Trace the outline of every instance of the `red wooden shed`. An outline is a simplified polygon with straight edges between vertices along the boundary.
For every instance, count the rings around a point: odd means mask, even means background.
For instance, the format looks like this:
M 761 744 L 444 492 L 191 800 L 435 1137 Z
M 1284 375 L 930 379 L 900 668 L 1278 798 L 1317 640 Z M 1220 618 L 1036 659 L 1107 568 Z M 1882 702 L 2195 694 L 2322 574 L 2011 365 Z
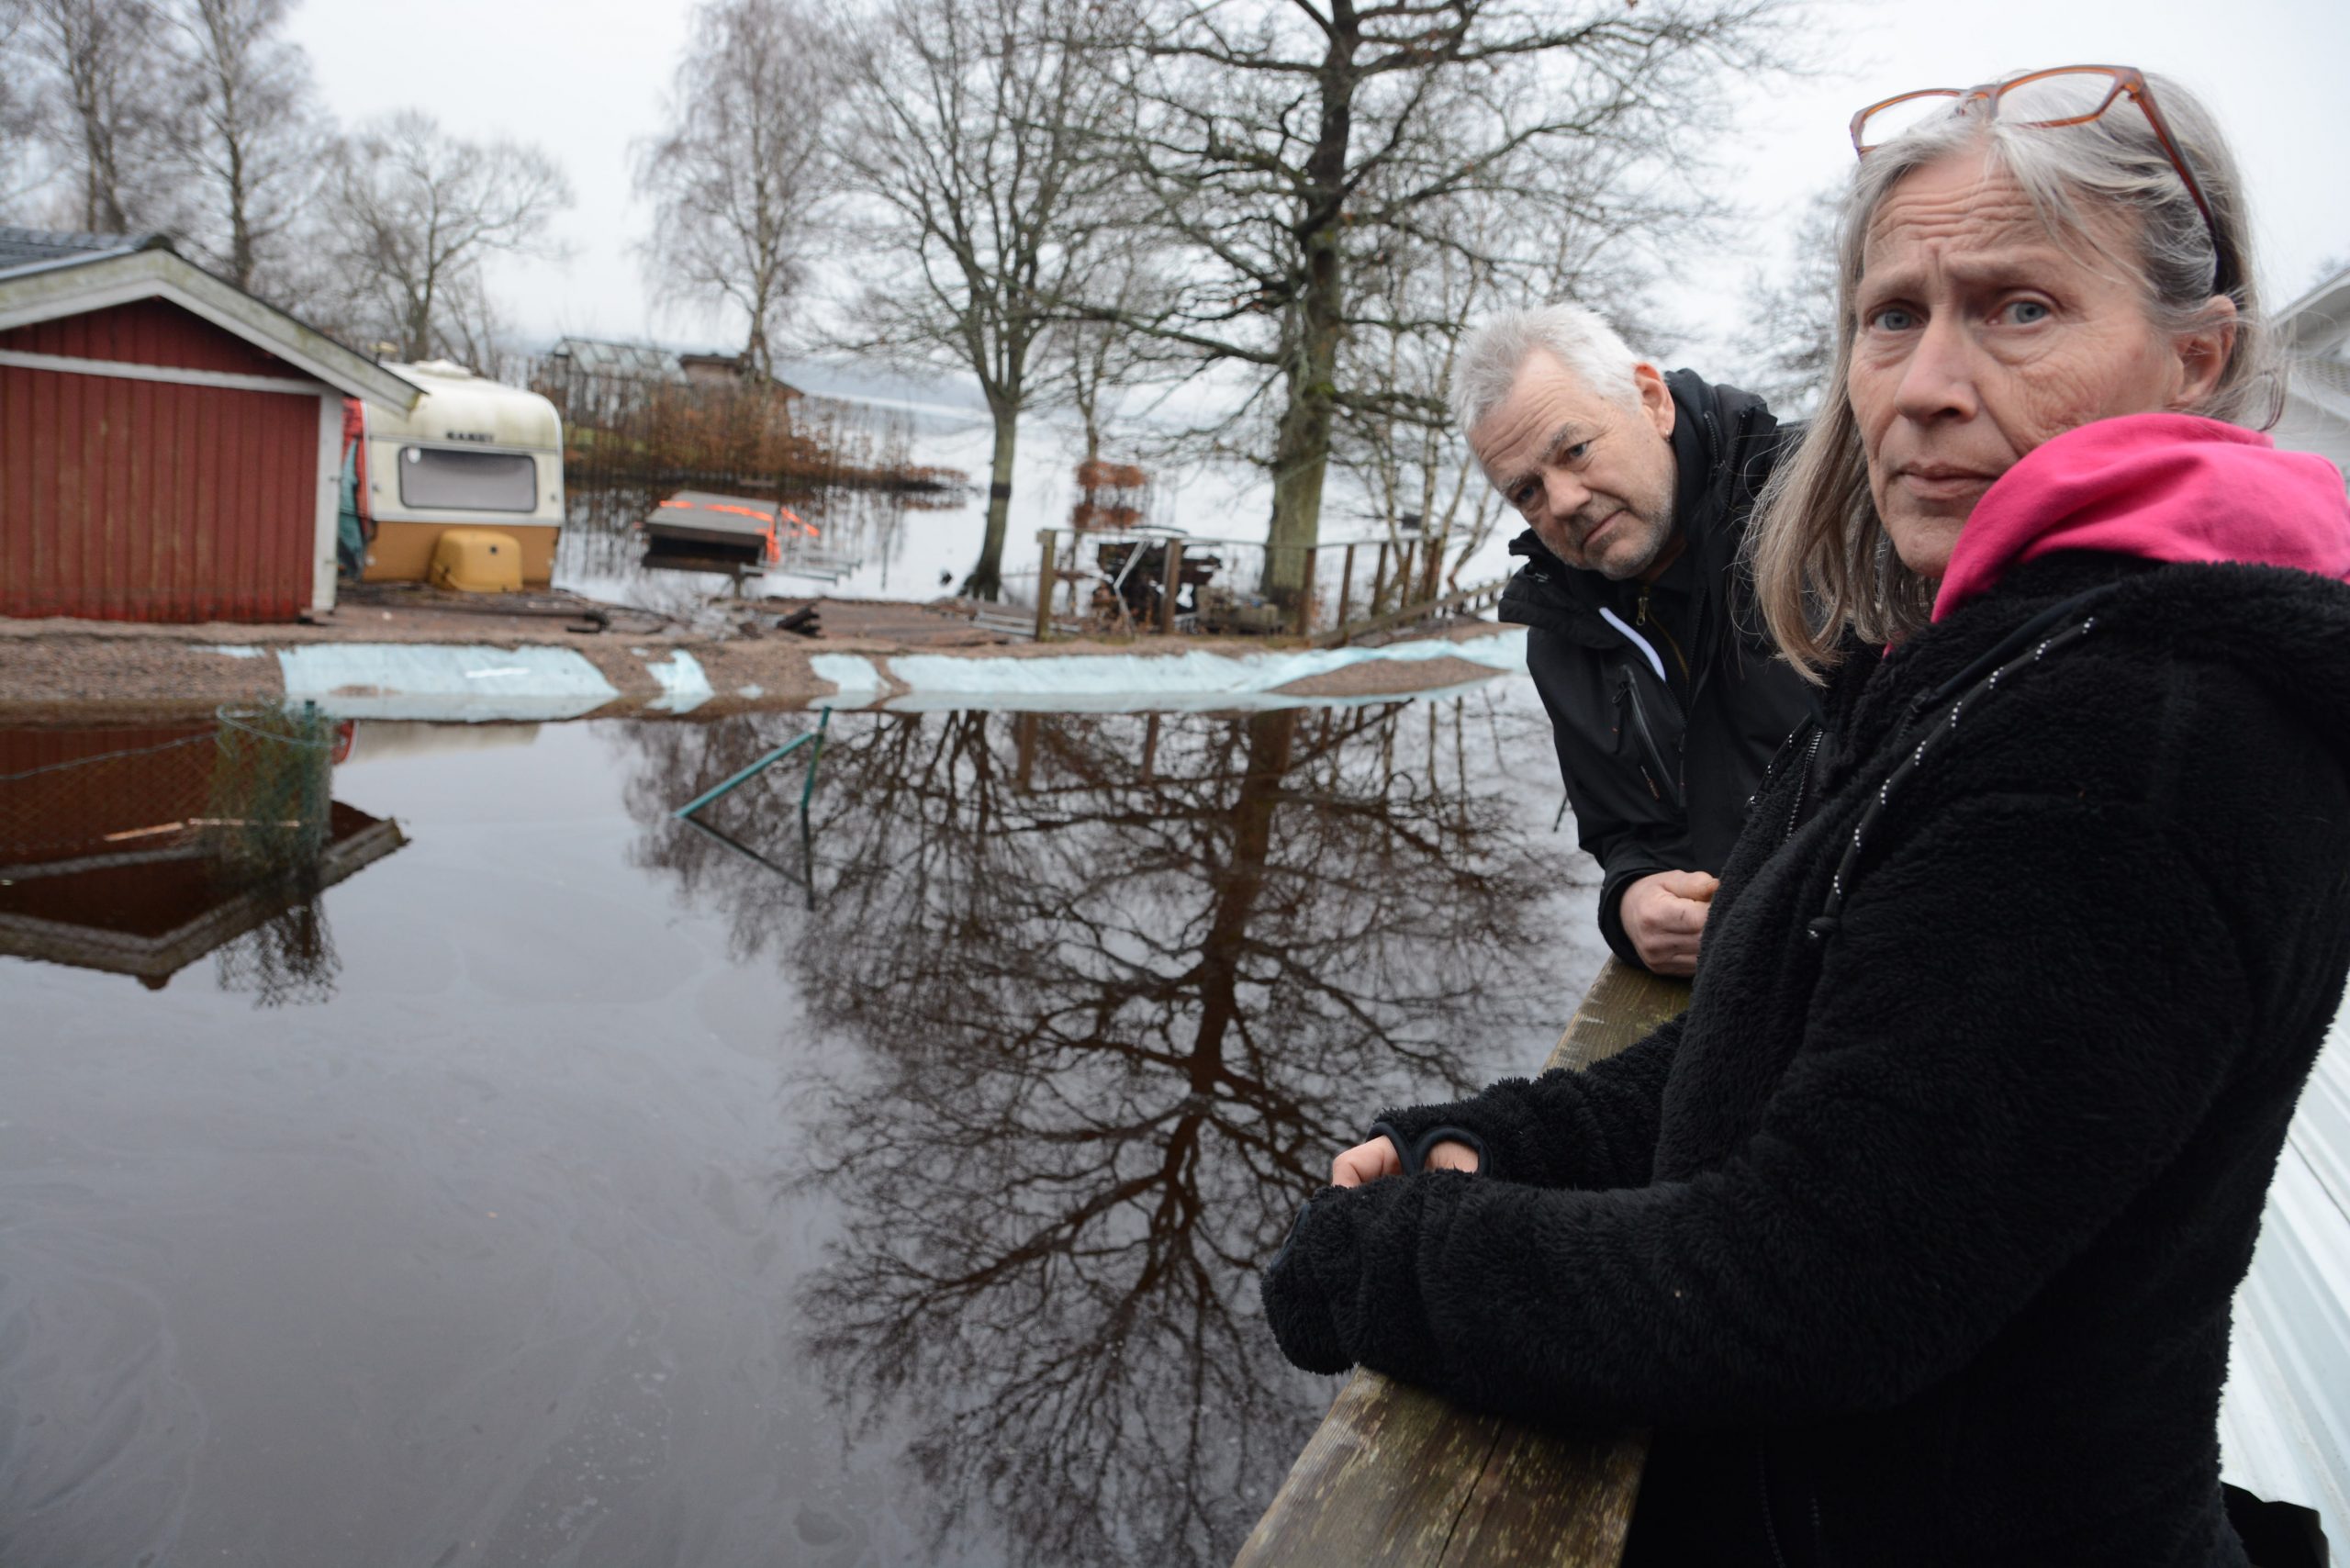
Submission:
M 284 622 L 334 603 L 337 492 L 346 396 L 404 412 L 418 391 L 393 373 L 178 257 L 160 237 L 67 235 L 0 228 L 0 615 L 118 620 Z

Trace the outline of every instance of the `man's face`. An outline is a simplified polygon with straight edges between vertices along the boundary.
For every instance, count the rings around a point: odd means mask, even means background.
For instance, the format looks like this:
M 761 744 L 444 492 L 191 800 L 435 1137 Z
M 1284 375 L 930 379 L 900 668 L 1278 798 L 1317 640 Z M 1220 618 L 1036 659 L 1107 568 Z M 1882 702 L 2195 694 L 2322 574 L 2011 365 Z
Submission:
M 1552 354 L 1538 350 L 1522 366 L 1507 397 L 1469 432 L 1470 444 L 1496 489 L 1523 516 L 1547 547 L 1567 566 L 1623 580 L 1641 576 L 1664 559 L 1673 537 L 1677 473 L 1669 439 L 1675 419 L 1675 405 L 1654 365 L 1635 366 L 1636 403 L 1604 397 L 1586 386 Z

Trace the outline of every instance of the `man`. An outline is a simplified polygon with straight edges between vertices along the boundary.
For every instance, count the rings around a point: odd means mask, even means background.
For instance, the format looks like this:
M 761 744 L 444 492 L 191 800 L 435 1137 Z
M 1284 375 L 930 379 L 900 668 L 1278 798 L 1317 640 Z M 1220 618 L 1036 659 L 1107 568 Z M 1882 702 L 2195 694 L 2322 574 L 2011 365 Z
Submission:
M 1760 398 L 1638 360 L 1597 315 L 1567 304 L 1502 315 L 1472 336 L 1456 375 L 1455 412 L 1489 480 L 1530 526 L 1510 547 L 1527 561 L 1505 590 L 1501 618 L 1528 626 L 1528 664 L 1547 710 L 1582 846 L 1604 868 L 1598 921 L 1609 946 L 1626 960 L 1664 974 L 1692 974 L 1718 873 L 1765 767 L 1789 734 L 1817 711 L 1813 690 L 1760 639 L 1739 557 L 1747 520 L 1785 437 Z

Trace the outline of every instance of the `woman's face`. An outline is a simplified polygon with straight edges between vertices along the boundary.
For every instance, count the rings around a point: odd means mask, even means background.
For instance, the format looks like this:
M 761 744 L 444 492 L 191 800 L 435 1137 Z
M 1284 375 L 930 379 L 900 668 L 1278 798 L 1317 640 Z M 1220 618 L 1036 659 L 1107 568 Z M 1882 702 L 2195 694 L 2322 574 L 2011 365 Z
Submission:
M 1880 205 L 1866 233 L 1848 381 L 1876 508 L 1904 564 L 1923 577 L 1940 577 L 1973 506 L 1999 475 L 2045 440 L 2097 419 L 2188 407 L 2210 388 L 2224 361 L 2228 328 L 2171 338 L 2149 319 L 2133 270 L 2111 259 L 2134 253 L 2132 217 L 2094 223 L 2098 246 L 2064 245 L 2052 236 L 2014 179 L 1974 151 L 1954 152 L 1904 177 Z

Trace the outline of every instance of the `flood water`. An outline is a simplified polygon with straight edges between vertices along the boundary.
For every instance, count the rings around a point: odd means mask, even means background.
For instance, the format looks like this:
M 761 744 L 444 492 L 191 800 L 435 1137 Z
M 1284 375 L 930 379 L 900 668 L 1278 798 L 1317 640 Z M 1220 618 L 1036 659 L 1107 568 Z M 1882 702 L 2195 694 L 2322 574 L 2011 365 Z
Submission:
M 918 465 L 962 479 L 936 491 L 897 491 L 835 486 L 773 491 L 753 485 L 743 493 L 781 501 L 820 532 L 804 559 L 796 547 L 767 572 L 733 586 L 722 576 L 648 566 L 635 524 L 680 485 L 597 484 L 575 473 L 567 487 L 567 521 L 558 541 L 553 583 L 606 602 L 628 603 L 691 623 L 705 612 L 711 596 L 874 598 L 925 601 L 954 594 L 977 563 L 984 536 L 992 429 L 983 411 L 926 405 L 901 408 L 835 400 L 837 428 L 865 459 L 877 463 Z M 1033 605 L 1041 529 L 1067 527 L 1080 495 L 1073 474 L 1083 454 L 1082 437 L 1065 421 L 1034 415 L 1023 423 L 1002 566 L 1007 601 Z M 1145 509 L 1147 521 L 1206 538 L 1262 539 L 1270 519 L 1271 484 L 1259 470 L 1231 463 L 1154 466 Z M 1326 540 L 1384 539 L 1386 527 L 1356 482 L 1334 470 L 1326 504 Z M 1516 527 L 1497 527 L 1456 571 L 1462 586 L 1495 579 L 1514 569 L 1506 547 Z M 1234 587 L 1254 588 L 1256 564 L 1235 555 Z M 713 478 L 690 487 L 723 490 L 737 487 Z
M 360 723 L 338 737 L 326 846 L 292 882 L 221 877 L 219 765 L 207 729 L 0 733 L 0 1564 L 1223 1564 L 1256 1518 L 1336 1387 L 1284 1365 L 1260 1319 L 1254 1277 L 1329 1160 L 1390 1100 L 1442 1096 L 1539 1064 L 1602 956 L 1539 707 L 1521 677 L 1442 701 L 1209 716 L 838 713 L 830 721 L 801 828 L 799 756 L 683 824 L 670 810 L 817 722 L 814 714 L 498 728 Z

